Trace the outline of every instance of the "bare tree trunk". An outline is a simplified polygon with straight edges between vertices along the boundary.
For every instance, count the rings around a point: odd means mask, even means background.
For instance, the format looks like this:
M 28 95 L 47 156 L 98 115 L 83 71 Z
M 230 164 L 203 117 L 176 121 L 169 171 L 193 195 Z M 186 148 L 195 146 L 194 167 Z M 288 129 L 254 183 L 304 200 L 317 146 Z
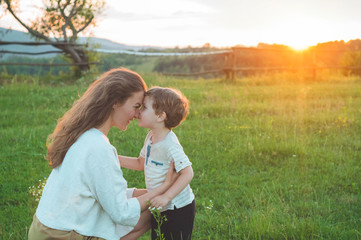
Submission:
M 89 60 L 85 52 L 85 49 L 81 47 L 77 46 L 68 45 L 66 46 L 61 46 L 54 44 L 53 46 L 57 48 L 62 50 L 65 54 L 73 60 L 73 63 L 77 64 L 77 67 L 81 72 L 79 72 L 77 72 L 76 70 L 75 75 L 80 75 L 82 74 L 80 73 L 86 71 L 90 70 L 90 66 L 88 60 Z
M 73 59 L 74 63 L 82 65 L 78 65 L 79 69 L 82 71 L 86 71 L 90 69 L 90 67 L 88 63 L 88 57 L 87 57 L 84 49 L 80 47 L 72 46 L 67 46 L 62 50 Z

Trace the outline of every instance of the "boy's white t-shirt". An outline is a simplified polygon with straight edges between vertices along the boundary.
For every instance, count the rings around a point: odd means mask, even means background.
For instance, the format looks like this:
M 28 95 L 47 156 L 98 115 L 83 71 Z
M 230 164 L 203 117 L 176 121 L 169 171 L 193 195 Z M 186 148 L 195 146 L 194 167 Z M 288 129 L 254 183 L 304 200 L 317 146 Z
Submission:
M 147 136 L 145 140 L 144 145 L 139 155 L 145 159 L 144 164 L 145 183 L 148 190 L 152 190 L 162 184 L 165 180 L 166 175 L 170 166 L 171 159 L 175 164 L 175 168 L 177 172 L 178 172 L 187 167 L 192 165 L 179 142 L 177 137 L 172 130 L 169 132 L 165 139 L 157 143 L 152 144 L 152 131 L 150 131 Z M 174 210 L 174 205 L 177 209 L 183 207 L 191 203 L 194 199 L 194 195 L 189 183 L 184 190 L 183 190 L 164 207 L 163 207 L 161 211 Z

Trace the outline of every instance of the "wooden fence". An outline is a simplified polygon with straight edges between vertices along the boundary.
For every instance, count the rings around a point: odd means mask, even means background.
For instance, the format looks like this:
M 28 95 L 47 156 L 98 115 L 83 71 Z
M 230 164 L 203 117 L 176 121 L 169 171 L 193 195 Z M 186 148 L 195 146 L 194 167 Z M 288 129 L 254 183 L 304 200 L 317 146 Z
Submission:
M 122 50 L 107 50 L 97 49 L 92 51 L 107 53 L 114 53 L 131 54 L 141 56 L 187 56 L 212 55 L 219 54 L 223 55 L 225 59 L 225 63 L 222 68 L 209 70 L 200 72 L 186 73 L 165 73 L 165 75 L 178 76 L 199 76 L 207 74 L 224 73 L 227 79 L 236 80 L 238 72 L 263 71 L 292 71 L 307 70 L 312 72 L 313 78 L 315 78 L 318 70 L 327 69 L 334 69 L 355 70 L 360 71 L 360 77 L 361 75 L 361 66 L 356 67 L 336 66 L 319 66 L 317 63 L 317 52 L 346 52 L 343 50 L 310 50 L 312 55 L 312 60 L 309 66 L 285 67 L 279 66 L 281 67 L 240 67 L 237 61 L 237 59 L 243 51 L 264 52 L 274 52 L 279 53 L 283 52 L 296 53 L 292 50 L 272 49 L 251 48 L 241 47 L 232 47 L 231 50 L 225 50 L 213 52 L 199 52 L 177 53 L 159 53 L 137 52 Z M 98 64 L 98 62 L 94 62 L 54 64 L 22 63 L 12 63 L 0 62 L 0 65 L 16 65 L 39 66 L 70 66 L 79 65 Z M 16 44 L 23 45 L 57 45 L 61 46 L 68 45 L 81 46 L 83 45 L 72 43 L 66 43 L 60 42 L 56 43 L 34 42 L 8 42 L 0 41 L 0 45 Z M 35 55 L 55 53 L 63 53 L 63 51 L 48 51 L 35 53 L 11 51 L 0 50 L 0 53 L 20 54 Z
M 297 52 L 292 50 L 272 49 L 251 48 L 243 47 L 232 47 L 232 50 L 226 52 L 222 52 L 219 54 L 223 54 L 225 58 L 225 64 L 223 68 L 191 73 L 171 73 L 166 75 L 177 76 L 198 76 L 207 74 L 218 73 L 224 73 L 227 79 L 236 80 L 238 72 L 252 72 L 287 71 L 295 71 L 306 70 L 312 72 L 312 77 L 316 79 L 317 71 L 325 69 L 355 70 L 360 71 L 360 78 L 361 76 L 361 65 L 357 67 L 337 66 L 319 66 L 317 59 L 317 54 L 320 52 L 346 52 L 346 50 L 319 50 L 315 49 L 313 50 L 309 50 L 312 56 L 312 60 L 309 66 L 301 66 L 287 67 L 283 66 L 273 67 L 242 67 L 237 64 L 237 59 L 242 52 L 243 51 L 268 52 L 277 52 L 279 53 L 284 52 L 295 53 Z
M 61 63 L 57 64 L 51 63 L 28 63 L 24 62 L 22 63 L 0 62 L 0 65 L 7 65 L 7 66 L 11 65 L 28 66 L 77 66 L 93 64 L 99 64 L 96 62 L 92 62 L 70 63 Z M 63 46 L 82 46 L 84 45 L 74 43 L 56 42 L 57 43 L 37 42 L 18 42 L 0 41 L 0 45 L 17 45 L 38 46 L 42 45 Z M 57 53 L 64 53 L 63 51 L 59 50 L 50 51 L 36 52 L 26 52 L 14 51 L 0 50 L 0 54 L 11 54 L 32 55 L 39 55 Z

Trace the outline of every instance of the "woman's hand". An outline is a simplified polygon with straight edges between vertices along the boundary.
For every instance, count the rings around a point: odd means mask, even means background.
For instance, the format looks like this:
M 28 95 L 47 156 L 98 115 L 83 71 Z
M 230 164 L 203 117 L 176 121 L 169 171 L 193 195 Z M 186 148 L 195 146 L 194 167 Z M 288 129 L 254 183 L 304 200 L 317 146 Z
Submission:
M 138 200 L 140 204 L 142 212 L 148 208 L 148 200 L 153 199 L 157 196 L 159 196 L 166 192 L 176 181 L 179 175 L 175 170 L 174 167 L 174 162 L 170 162 L 170 167 L 167 173 L 166 177 L 165 182 L 161 185 L 152 190 L 147 193 L 137 197 Z M 158 201 L 156 203 L 160 204 Z
M 162 195 L 157 196 L 150 200 L 150 206 L 153 207 L 157 208 L 161 207 L 162 208 L 168 204 L 171 200 L 169 197 L 164 194 Z
M 168 188 L 176 181 L 179 175 L 175 170 L 174 166 L 174 162 L 172 161 L 170 164 L 169 170 L 168 170 L 165 181 L 164 182 L 164 183 L 167 187 Z

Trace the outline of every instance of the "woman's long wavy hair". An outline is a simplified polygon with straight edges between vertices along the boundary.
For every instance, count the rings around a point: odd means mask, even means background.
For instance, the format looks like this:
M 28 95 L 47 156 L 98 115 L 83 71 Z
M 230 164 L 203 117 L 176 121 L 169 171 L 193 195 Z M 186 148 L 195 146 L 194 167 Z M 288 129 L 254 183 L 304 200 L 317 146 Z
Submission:
M 133 94 L 141 91 L 145 92 L 147 89 L 146 85 L 141 76 L 136 73 L 124 68 L 119 68 L 117 69 L 113 69 L 105 73 L 97 80 L 93 82 L 82 96 L 76 101 L 74 103 L 70 110 L 64 114 L 64 116 L 60 118 L 54 131 L 48 138 L 47 145 L 48 145 L 46 158 L 52 168 L 56 168 L 62 163 L 67 151 L 78 138 L 86 131 L 92 128 L 101 126 L 109 117 L 113 109 L 113 105 L 117 103 L 123 104 Z

